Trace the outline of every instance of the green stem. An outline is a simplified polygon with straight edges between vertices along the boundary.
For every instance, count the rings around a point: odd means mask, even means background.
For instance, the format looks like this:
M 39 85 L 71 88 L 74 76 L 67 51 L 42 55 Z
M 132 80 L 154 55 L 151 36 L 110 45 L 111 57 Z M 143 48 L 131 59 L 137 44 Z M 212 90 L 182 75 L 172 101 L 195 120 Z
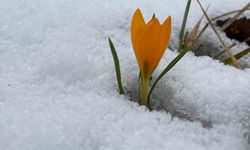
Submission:
M 147 105 L 151 104 L 150 103 L 150 96 L 152 93 L 156 85 L 164 75 L 174 67 L 179 60 L 181 60 L 182 57 L 189 51 L 192 46 L 188 47 L 190 48 L 185 49 L 172 61 L 171 62 L 161 73 L 157 78 L 151 87 L 151 88 L 148 95 L 148 103 Z
M 147 106 L 148 102 L 148 98 L 149 86 L 150 78 L 146 77 L 143 77 L 142 75 L 140 82 L 140 92 L 139 103 L 140 105 L 144 105 Z
M 189 12 L 191 4 L 191 0 L 188 0 L 187 2 L 185 11 L 183 19 L 181 28 L 179 38 L 179 44 L 178 51 L 181 52 L 182 51 L 183 39 L 184 41 L 185 28 Z

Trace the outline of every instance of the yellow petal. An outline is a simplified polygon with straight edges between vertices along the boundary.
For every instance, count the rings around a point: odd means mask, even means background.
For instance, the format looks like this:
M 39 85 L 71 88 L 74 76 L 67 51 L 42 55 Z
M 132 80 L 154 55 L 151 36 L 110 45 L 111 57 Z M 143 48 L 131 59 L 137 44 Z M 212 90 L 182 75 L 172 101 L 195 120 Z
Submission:
M 160 39 L 160 47 L 158 52 L 155 57 L 156 60 L 159 60 L 157 64 L 156 66 L 155 64 L 155 68 L 152 69 L 155 70 L 155 69 L 160 61 L 160 60 L 162 57 L 166 49 L 167 48 L 171 33 L 171 17 L 168 17 L 161 26 Z
M 158 51 L 159 52 L 154 55 L 156 55 L 155 58 L 157 60 L 159 60 L 157 64 L 156 66 L 155 64 L 155 68 L 153 68 L 154 71 L 157 66 L 164 53 L 166 49 L 167 48 L 171 33 L 171 17 L 168 17 L 161 26 L 160 39 L 160 47 Z
M 166 48 L 167 48 L 169 39 L 170 39 L 171 33 L 171 17 L 168 17 L 161 26 L 161 43 L 160 41 L 161 45 L 161 49 L 163 52 L 163 54 Z
M 161 26 L 157 18 L 153 17 L 151 20 L 146 26 L 144 31 L 143 32 L 139 41 L 139 49 L 141 56 L 142 60 L 139 63 L 142 73 L 146 74 L 150 76 L 153 72 L 155 68 L 158 64 L 160 60 L 159 61 L 158 57 L 160 50 L 160 44 Z
M 139 8 L 135 11 L 135 12 L 132 19 L 131 26 L 131 38 L 133 47 L 137 60 L 138 64 L 141 60 L 141 54 L 139 52 L 138 45 L 139 39 L 145 27 L 145 22 L 143 18 L 142 14 Z

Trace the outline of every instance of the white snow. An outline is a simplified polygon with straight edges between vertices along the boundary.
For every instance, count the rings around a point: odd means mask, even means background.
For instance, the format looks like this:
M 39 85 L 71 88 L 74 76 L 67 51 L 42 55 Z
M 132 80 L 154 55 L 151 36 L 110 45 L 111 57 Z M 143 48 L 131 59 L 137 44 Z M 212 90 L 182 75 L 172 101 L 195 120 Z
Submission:
M 0 150 L 7 150 L 144 150 L 163 150 L 167 149 L 176 150 L 249 150 L 250 146 L 247 140 L 250 123 L 250 69 L 238 70 L 230 66 L 226 66 L 208 57 L 197 57 L 189 52 L 168 75 L 162 80 L 155 90 L 153 98 L 157 105 L 166 107 L 170 104 L 191 116 L 191 121 L 180 119 L 176 117 L 172 119 L 170 114 L 163 111 L 150 111 L 134 102 L 127 100 L 130 96 L 134 97 L 137 93 L 138 67 L 133 52 L 130 39 L 130 21 L 135 8 L 140 7 L 147 21 L 154 12 L 161 21 L 170 14 L 173 20 L 172 46 L 176 41 L 185 5 L 185 0 L 174 0 L 162 1 L 144 0 L 140 1 L 128 0 L 42 0 L 0 0 L 0 7 Z M 212 0 L 202 2 L 206 7 L 210 2 L 209 15 L 214 16 L 220 13 L 238 9 L 244 6 L 249 0 Z M 113 62 L 107 40 L 111 36 L 120 56 L 123 83 L 128 94 L 120 96 L 117 91 Z M 187 28 L 189 29 L 203 14 L 194 0 Z M 167 50 L 153 78 L 178 54 Z M 217 40 L 212 31 L 208 31 L 204 36 L 213 41 Z M 212 122 L 212 128 L 205 128 L 201 125 L 202 120 Z

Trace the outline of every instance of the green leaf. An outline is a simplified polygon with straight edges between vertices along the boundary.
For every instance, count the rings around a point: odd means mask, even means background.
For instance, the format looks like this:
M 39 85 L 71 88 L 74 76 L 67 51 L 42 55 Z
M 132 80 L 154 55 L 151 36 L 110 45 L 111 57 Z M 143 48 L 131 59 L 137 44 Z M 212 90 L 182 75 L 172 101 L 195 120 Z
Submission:
M 248 48 L 244 50 L 234 55 L 234 56 L 237 60 L 243 57 L 249 53 L 250 53 L 250 48 Z M 228 58 L 224 60 L 223 63 L 227 65 L 230 64 L 232 64 L 233 63 L 231 59 L 232 58 Z
M 161 73 L 157 78 L 153 84 L 149 92 L 148 97 L 148 107 L 150 102 L 150 97 L 155 87 L 162 77 L 175 66 L 180 59 L 188 52 L 190 48 L 186 48 L 188 49 L 185 49 L 171 62 Z
M 119 94 L 124 94 L 122 83 L 121 78 L 120 68 L 118 54 L 117 56 L 116 50 L 110 38 L 108 38 L 109 42 L 109 44 L 113 58 L 115 67 L 116 74 L 118 87 L 119 91 Z
M 190 8 L 191 4 L 191 0 L 188 0 L 186 6 L 184 15 L 181 28 L 179 38 L 179 44 L 178 51 L 180 52 L 182 48 L 184 37 L 186 24 L 188 16 L 188 15 Z

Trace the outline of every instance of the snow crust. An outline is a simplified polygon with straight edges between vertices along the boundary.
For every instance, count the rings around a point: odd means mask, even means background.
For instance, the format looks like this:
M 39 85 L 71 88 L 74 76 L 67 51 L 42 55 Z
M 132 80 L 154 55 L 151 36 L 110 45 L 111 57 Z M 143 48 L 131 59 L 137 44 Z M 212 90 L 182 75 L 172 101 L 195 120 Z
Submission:
M 154 92 L 153 98 L 157 105 L 168 107 L 169 103 L 193 117 L 191 121 L 178 118 L 173 118 L 162 110 L 149 112 L 146 108 L 128 100 L 128 97 L 136 95 L 137 85 L 138 69 L 130 40 L 130 21 L 135 8 L 140 7 L 147 21 L 154 14 L 162 21 L 170 14 L 173 19 L 172 46 L 176 41 L 186 1 L 182 0 L 155 1 L 151 0 L 136 1 L 132 0 L 43 0 L 0 0 L 0 7 L 0 150 L 128 150 L 163 150 L 167 149 L 178 150 L 249 150 L 250 146 L 247 141 L 250 125 L 250 69 L 240 70 L 222 64 L 208 57 L 197 57 L 189 52 L 178 64 L 161 82 Z M 209 13 L 212 17 L 224 12 L 242 8 L 249 0 L 212 0 L 201 2 L 206 6 L 210 4 Z M 117 93 L 113 62 L 107 40 L 108 36 L 112 38 L 120 57 L 123 83 L 128 94 L 122 97 Z M 193 0 L 190 17 L 187 27 L 188 29 L 203 15 L 198 6 Z M 153 78 L 177 55 L 174 51 L 167 50 Z M 204 128 L 200 120 L 207 120 L 212 122 L 212 128 Z M 211 30 L 205 34 L 209 40 L 217 41 Z

